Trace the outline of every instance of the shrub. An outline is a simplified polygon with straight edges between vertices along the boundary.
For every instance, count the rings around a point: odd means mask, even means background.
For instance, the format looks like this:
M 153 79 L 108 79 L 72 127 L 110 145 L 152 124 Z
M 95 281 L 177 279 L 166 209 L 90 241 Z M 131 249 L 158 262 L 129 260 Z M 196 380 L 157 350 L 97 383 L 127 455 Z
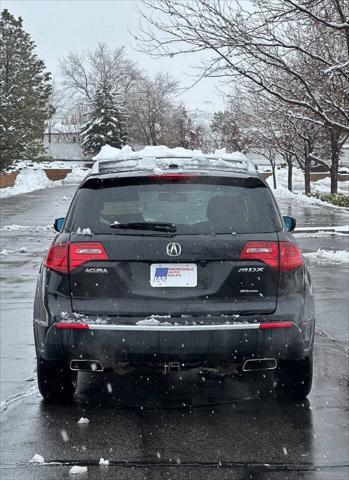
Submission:
M 316 192 L 310 195 L 325 202 L 326 202 L 342 207 L 349 207 L 349 196 L 345 194 L 341 193 L 332 194 L 328 193 L 324 193 Z

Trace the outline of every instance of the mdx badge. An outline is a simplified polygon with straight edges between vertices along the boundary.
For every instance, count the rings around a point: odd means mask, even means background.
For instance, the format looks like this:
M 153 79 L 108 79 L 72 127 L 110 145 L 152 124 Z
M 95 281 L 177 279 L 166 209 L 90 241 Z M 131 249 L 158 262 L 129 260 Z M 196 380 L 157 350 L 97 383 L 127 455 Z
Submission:
M 167 255 L 172 256 L 179 256 L 181 253 L 181 247 L 179 243 L 169 243 L 166 248 L 166 251 Z
M 265 267 L 243 267 L 238 270 L 238 272 L 252 273 L 257 272 L 263 272 Z

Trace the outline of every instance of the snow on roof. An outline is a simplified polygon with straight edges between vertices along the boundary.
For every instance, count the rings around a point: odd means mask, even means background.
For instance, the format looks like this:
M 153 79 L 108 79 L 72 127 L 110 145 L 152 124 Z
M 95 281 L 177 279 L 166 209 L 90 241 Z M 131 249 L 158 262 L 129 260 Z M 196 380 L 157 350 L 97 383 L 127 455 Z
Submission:
M 109 170 L 132 169 L 159 170 L 154 173 L 161 173 L 161 168 L 169 168 L 174 163 L 180 167 L 208 167 L 220 169 L 236 169 L 252 171 L 256 171 L 254 164 L 241 152 L 226 153 L 226 149 L 217 150 L 211 154 L 205 154 L 200 150 L 191 150 L 180 147 L 172 148 L 163 145 L 157 146 L 146 146 L 141 151 L 134 152 L 130 146 L 125 146 L 121 149 L 105 145 L 97 155 L 92 158 L 96 161 L 91 173 L 105 172 Z

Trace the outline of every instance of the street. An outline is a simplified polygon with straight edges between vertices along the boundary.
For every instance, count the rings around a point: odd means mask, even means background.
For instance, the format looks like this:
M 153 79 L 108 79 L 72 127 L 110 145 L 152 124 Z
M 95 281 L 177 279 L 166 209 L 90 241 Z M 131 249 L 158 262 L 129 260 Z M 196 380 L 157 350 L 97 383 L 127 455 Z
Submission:
M 348 403 L 349 398 L 348 367 L 349 313 L 348 297 L 349 285 L 348 264 L 310 264 L 316 299 L 315 377 L 312 391 L 306 402 L 299 403 L 276 400 L 272 388 L 273 374 L 251 374 L 243 378 L 235 377 L 223 381 L 194 374 L 143 375 L 121 378 L 109 374 L 80 374 L 75 405 L 44 405 L 36 387 L 34 340 L 32 333 L 32 306 L 38 266 L 54 235 L 49 227 L 56 217 L 64 216 L 76 187 L 66 186 L 42 190 L 1 201 L 0 250 L 1 269 L 0 284 L 1 308 L 0 313 L 1 355 L 0 388 L 1 458 L 0 479 L 57 479 L 72 478 L 68 472 L 73 465 L 88 466 L 88 472 L 74 478 L 103 479 L 123 479 L 268 480 L 282 479 L 331 480 L 349 479 L 349 463 Z M 284 200 L 279 203 L 283 213 L 296 216 L 298 226 L 343 225 L 349 221 L 344 209 L 294 204 Z M 318 250 L 348 250 L 348 235 L 297 234 L 296 238 L 304 253 Z M 38 465 L 28 463 L 35 453 L 43 456 L 46 464 Z M 101 457 L 111 460 L 109 466 L 99 466 Z M 83 425 L 76 423 L 82 417 L 88 418 L 90 423 Z

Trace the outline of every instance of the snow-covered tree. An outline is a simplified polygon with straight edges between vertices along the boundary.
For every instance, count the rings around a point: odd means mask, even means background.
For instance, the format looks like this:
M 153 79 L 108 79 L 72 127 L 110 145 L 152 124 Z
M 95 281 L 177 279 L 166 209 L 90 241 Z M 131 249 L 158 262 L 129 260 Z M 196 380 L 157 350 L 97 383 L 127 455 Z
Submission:
M 83 125 L 81 130 L 82 146 L 86 154 L 95 155 L 100 151 L 101 147 L 107 144 L 114 147 L 120 148 L 127 143 L 127 133 L 125 127 L 123 107 L 121 104 L 120 96 L 115 90 L 113 86 L 109 81 L 106 80 L 100 84 L 95 93 L 91 103 L 91 108 L 88 117 L 88 121 Z
M 157 145 L 168 142 L 168 137 L 169 122 L 170 118 L 174 111 L 173 98 L 178 88 L 178 82 L 166 73 L 157 73 L 153 79 L 145 76 L 139 82 L 129 105 L 130 117 L 130 137 L 137 143 L 148 145 Z
M 210 129 L 214 142 L 216 148 L 226 148 L 228 152 L 239 151 L 244 152 L 248 150 L 249 142 L 248 135 L 245 134 L 239 123 L 239 119 L 238 114 L 230 110 L 221 111 L 215 112 L 210 125 Z
M 0 26 L 0 143 L 0 168 L 3 168 L 15 159 L 34 158 L 42 152 L 42 142 L 46 120 L 50 114 L 50 109 L 47 105 L 51 90 L 50 74 L 45 71 L 45 65 L 37 56 L 35 52 L 36 45 L 31 39 L 29 34 L 23 29 L 21 17 L 17 19 L 5 8 L 1 13 Z
M 305 129 L 312 133 L 320 127 L 326 131 L 326 135 L 330 137 L 331 161 L 330 169 L 332 194 L 337 191 L 339 153 L 349 134 L 349 0 L 251 0 L 246 8 L 239 0 L 222 1 L 194 0 L 190 1 L 174 0 L 143 0 L 141 34 L 138 38 L 139 47 L 155 56 L 171 56 L 179 54 L 200 52 L 202 60 L 202 75 L 230 79 L 235 84 L 237 80 L 255 95 L 266 94 L 284 109 L 288 109 L 295 122 L 296 132 L 303 131 L 304 121 L 311 125 Z M 201 55 L 204 50 L 210 55 Z M 308 150 L 312 158 L 314 151 Z

